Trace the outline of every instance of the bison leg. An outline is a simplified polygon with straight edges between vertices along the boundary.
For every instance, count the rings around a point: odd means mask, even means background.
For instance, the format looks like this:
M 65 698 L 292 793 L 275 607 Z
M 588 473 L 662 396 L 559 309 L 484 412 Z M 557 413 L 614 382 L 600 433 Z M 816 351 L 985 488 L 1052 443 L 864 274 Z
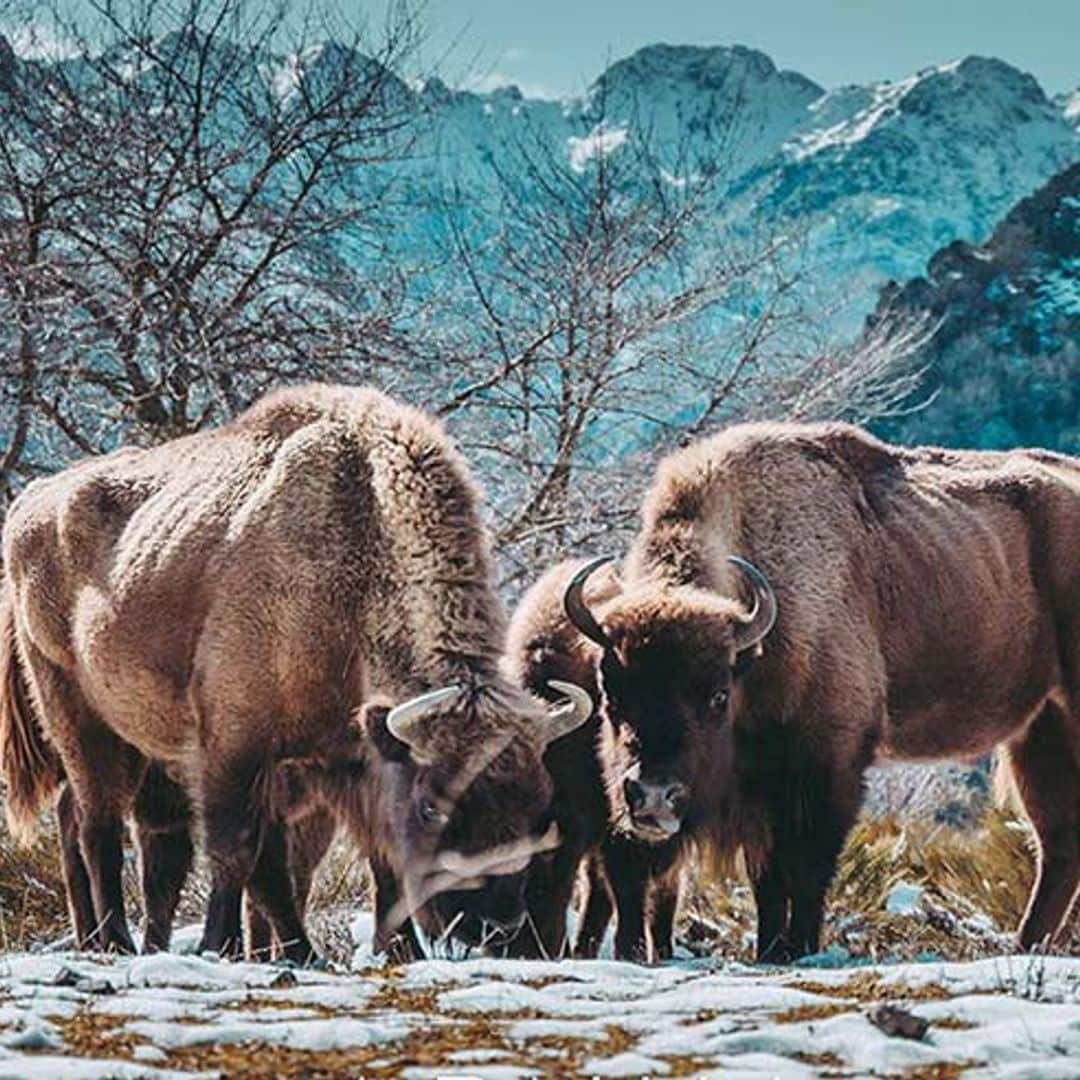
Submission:
M 605 867 L 615 900 L 617 921 L 614 952 L 616 958 L 638 963 L 648 963 L 648 949 L 645 923 L 647 894 L 650 876 L 640 857 L 624 847 L 620 851 L 607 853 Z
M 334 838 L 337 826 L 335 816 L 322 808 L 302 818 L 287 829 L 289 870 L 299 915 L 303 918 L 306 912 L 315 875 Z
M 303 924 L 315 873 L 331 843 L 336 829 L 336 822 L 333 815 L 323 810 L 318 810 L 286 826 L 289 875 L 297 912 Z M 266 912 L 261 908 L 249 889 L 245 892 L 243 908 L 245 955 L 252 959 L 271 959 L 280 955 L 281 943 L 276 936 Z
M 613 902 L 601 856 L 594 854 L 587 859 L 585 900 L 574 947 L 574 955 L 583 958 L 595 958 L 598 954 L 614 910 Z
M 1065 923 L 1076 898 L 1080 877 L 1080 771 L 1077 758 L 1078 740 L 1075 733 L 1070 737 L 1069 720 L 1059 706 L 1049 701 L 1021 737 L 1008 745 L 1006 753 L 1018 793 L 1038 838 L 1039 848 L 1036 882 L 1018 933 L 1018 943 L 1024 951 L 1049 945 Z
M 248 883 L 249 895 L 268 919 L 284 956 L 295 963 L 307 965 L 316 959 L 316 954 L 306 934 L 297 904 L 289 871 L 289 853 L 286 826 L 278 820 L 267 825 L 258 859 Z
M 136 951 L 126 924 L 121 878 L 123 819 L 130 807 L 144 766 L 143 758 L 100 721 L 69 674 L 54 664 L 29 641 L 25 647 L 32 680 L 37 690 L 49 737 L 58 749 L 73 800 L 63 808 L 68 831 L 64 860 L 73 900 L 81 891 L 79 919 L 85 915 L 85 889 L 89 892 L 93 916 L 87 943 L 92 947 L 128 952 Z M 75 858 L 76 850 L 81 858 L 85 886 Z
M 245 944 L 244 955 L 248 960 L 275 960 L 279 954 L 279 949 L 268 917 L 255 901 L 250 890 L 246 890 L 243 897 L 242 910 L 242 930 Z
M 786 786 L 787 793 L 797 795 L 797 804 L 788 808 L 784 819 L 795 826 L 779 832 L 778 857 L 785 879 L 790 908 L 786 939 L 789 961 L 819 952 L 827 892 L 835 875 L 836 866 L 846 838 L 856 819 L 862 800 L 862 760 L 856 760 L 846 767 L 807 769 Z
M 57 805 L 57 811 L 63 875 L 68 908 L 77 948 L 82 949 L 91 946 L 96 921 L 88 874 L 80 851 L 78 813 L 73 792 L 69 786 L 64 784 Z
M 527 887 L 526 905 L 531 921 L 530 926 L 515 938 L 509 949 L 509 955 L 553 959 L 561 958 L 566 948 L 566 922 L 576 876 L 583 852 L 581 844 L 572 844 L 565 837 L 563 844 L 549 861 L 534 859 L 530 869 Z
M 787 936 L 792 960 L 819 952 L 821 931 L 824 917 L 826 894 L 834 876 L 837 862 L 848 828 L 823 826 L 815 838 L 815 843 L 791 859 L 793 873 L 789 888 L 791 900 L 791 913 Z
M 788 927 L 789 899 L 786 885 L 777 854 L 774 849 L 769 854 L 753 880 L 757 920 L 756 963 L 789 963 L 793 957 L 787 935 Z
M 398 923 L 401 893 L 396 876 L 387 864 L 373 857 L 370 862 L 375 894 L 375 926 L 372 952 L 386 954 L 392 964 L 403 964 L 423 957 L 424 953 L 410 917 Z
M 680 874 L 677 869 L 660 877 L 653 886 L 652 909 L 649 926 L 654 958 L 658 961 L 669 960 L 673 957 L 674 941 L 674 923 L 680 895 Z
M 243 892 L 255 869 L 262 840 L 263 823 L 259 805 L 252 793 L 259 790 L 261 762 L 236 760 L 222 754 L 202 778 L 202 804 L 205 844 L 211 872 L 211 893 L 199 950 L 239 959 L 243 953 L 241 909 Z
M 191 805 L 186 793 L 168 777 L 159 766 L 151 764 L 136 796 L 134 810 L 141 885 L 145 909 L 143 952 L 154 952 L 168 949 L 174 916 L 193 858 Z

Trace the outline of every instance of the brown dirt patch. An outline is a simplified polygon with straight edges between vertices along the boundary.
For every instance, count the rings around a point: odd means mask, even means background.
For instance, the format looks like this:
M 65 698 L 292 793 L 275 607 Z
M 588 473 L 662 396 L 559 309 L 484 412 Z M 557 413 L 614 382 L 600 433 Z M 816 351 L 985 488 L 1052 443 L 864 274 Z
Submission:
M 914 987 L 896 983 L 884 983 L 879 974 L 871 972 L 860 972 L 839 985 L 829 985 L 811 980 L 797 980 L 783 984 L 789 988 L 828 997 L 850 999 L 863 1004 L 870 1004 L 884 1000 L 950 1000 L 954 995 L 940 985 L 932 983 Z
M 122 1058 L 129 1061 L 133 1048 L 147 1041 L 143 1037 L 124 1030 L 124 1026 L 131 1018 L 85 1006 L 69 1017 L 47 1016 L 47 1020 L 59 1030 L 64 1043 L 64 1053 L 72 1056 L 87 1057 Z
M 956 1017 L 947 1016 L 931 1020 L 931 1026 L 934 1027 L 949 1030 L 971 1030 L 979 1025 Z
M 979 1063 L 970 1061 L 962 1062 L 946 1062 L 915 1066 L 899 1074 L 902 1080 L 956 1080 L 964 1074 L 968 1069 L 976 1067 Z
M 842 1013 L 849 1013 L 853 1011 L 852 1005 L 839 1003 L 824 1003 L 818 1004 L 812 1004 L 794 1007 L 772 1015 L 772 1019 L 775 1023 L 784 1024 L 801 1023 L 811 1021 L 826 1019 Z

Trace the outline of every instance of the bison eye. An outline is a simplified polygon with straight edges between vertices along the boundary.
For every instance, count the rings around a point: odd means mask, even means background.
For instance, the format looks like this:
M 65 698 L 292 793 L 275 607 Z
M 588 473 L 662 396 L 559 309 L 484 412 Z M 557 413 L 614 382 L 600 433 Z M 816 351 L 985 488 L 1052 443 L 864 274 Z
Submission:
M 729 700 L 729 690 L 726 688 L 718 688 L 713 693 L 708 704 L 711 711 L 718 715 L 723 716 L 726 712 Z
M 419 816 L 424 823 L 431 825 L 445 823 L 448 819 L 448 815 L 439 808 L 434 802 L 425 798 L 420 800 L 418 807 Z

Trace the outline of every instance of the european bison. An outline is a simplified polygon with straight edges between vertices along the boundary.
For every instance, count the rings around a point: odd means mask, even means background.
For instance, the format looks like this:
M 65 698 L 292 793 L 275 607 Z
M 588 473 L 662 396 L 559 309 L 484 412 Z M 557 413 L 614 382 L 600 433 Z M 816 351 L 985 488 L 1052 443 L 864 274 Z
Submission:
M 489 922 L 508 935 L 523 914 L 524 861 L 547 830 L 551 783 L 541 763 L 545 745 L 586 719 L 588 694 L 568 686 L 569 699 L 549 708 L 508 683 L 497 671 L 505 631 L 489 551 L 467 469 L 440 429 L 423 415 L 370 389 L 311 387 L 273 393 L 228 425 L 148 450 L 124 449 L 29 485 L 10 508 L 4 532 L 7 678 L 0 716 L 9 822 L 24 837 L 63 775 L 70 787 L 83 874 L 101 947 L 131 950 L 120 883 L 122 820 L 131 813 L 150 761 L 192 798 L 210 861 L 212 887 L 201 949 L 234 954 L 240 945 L 240 903 L 246 886 L 292 958 L 303 961 L 312 954 L 289 879 L 287 831 L 272 807 L 276 762 L 291 757 L 342 771 L 371 809 L 372 862 L 382 906 L 405 926 L 414 913 L 429 932 L 478 939 Z M 367 701 L 362 725 L 352 715 Z M 383 694 L 393 708 L 371 702 Z
M 577 731 L 549 746 L 544 758 L 555 785 L 552 812 L 564 842 L 549 858 L 536 859 L 529 875 L 528 906 L 536 928 L 536 940 L 524 934 L 514 943 L 513 952 L 536 951 L 559 957 L 565 949 L 566 914 L 583 859 L 587 869 L 585 899 L 573 951 L 576 956 L 595 956 L 611 917 L 613 902 L 617 918 L 615 957 L 640 961 L 652 959 L 670 958 L 684 842 L 683 834 L 661 843 L 643 843 L 624 830 L 609 828 L 609 806 L 599 754 L 601 720 L 596 714 Z M 526 592 L 511 619 L 504 666 L 510 678 L 539 695 L 551 695 L 548 687 L 559 680 L 586 687 L 597 703 L 596 645 L 570 623 L 563 601 L 572 582 L 581 582 L 607 559 L 584 565 L 571 559 L 550 569 Z M 619 583 L 610 565 L 589 578 L 587 600 L 590 604 L 603 605 L 619 592 Z M 582 603 L 577 583 L 569 591 L 573 602 Z
M 578 628 L 597 643 L 604 712 L 611 728 L 603 759 L 617 814 L 644 841 L 664 840 L 673 826 L 747 851 L 758 910 L 758 957 L 782 961 L 818 950 L 824 897 L 843 842 L 861 804 L 864 771 L 874 759 L 924 760 L 984 754 L 999 745 L 1040 842 L 1039 874 L 1018 938 L 1024 949 L 1049 943 L 1068 917 L 1080 879 L 1080 462 L 1047 452 L 982 453 L 893 447 L 847 425 L 761 425 L 735 426 L 664 460 L 644 501 L 643 519 L 618 596 L 578 612 Z M 679 784 L 688 795 L 675 806 L 669 794 Z M 749 582 L 752 601 L 736 599 Z

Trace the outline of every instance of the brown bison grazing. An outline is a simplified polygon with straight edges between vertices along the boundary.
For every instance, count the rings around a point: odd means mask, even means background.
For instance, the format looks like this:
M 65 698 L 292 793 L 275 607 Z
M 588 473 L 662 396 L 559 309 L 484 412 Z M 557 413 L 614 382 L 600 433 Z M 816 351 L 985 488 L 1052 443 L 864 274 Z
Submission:
M 79 866 L 68 866 L 69 884 L 90 897 L 97 945 L 130 950 L 120 882 L 122 820 L 131 814 L 150 831 L 158 807 L 140 807 L 138 796 L 151 761 L 191 800 L 209 858 L 212 888 L 201 949 L 229 953 L 238 950 L 241 894 L 247 888 L 293 959 L 311 955 L 289 872 L 289 834 L 273 808 L 277 763 L 286 757 L 348 775 L 352 799 L 365 801 L 379 906 L 405 926 L 413 913 L 427 930 L 476 940 L 490 923 L 507 935 L 522 919 L 526 859 L 547 829 L 551 782 L 541 762 L 546 743 L 583 722 L 590 704 L 584 690 L 566 686 L 570 699 L 548 707 L 510 685 L 497 671 L 505 631 L 489 553 L 466 468 L 439 428 L 419 413 L 367 388 L 313 387 L 274 393 L 224 427 L 149 450 L 125 449 L 31 484 L 11 506 L 4 531 L 4 673 L 0 718 L 9 823 L 22 836 L 64 777 L 71 790 L 67 827 L 77 833 Z M 187 872 L 183 852 L 161 863 L 164 874 Z M 165 807 L 163 834 L 184 815 Z M 367 701 L 363 724 L 352 716 Z
M 665 459 L 644 502 L 642 527 L 628 559 L 621 592 L 593 606 L 567 599 L 578 629 L 598 645 L 603 708 L 611 732 L 602 753 L 616 822 L 641 840 L 667 842 L 673 828 L 746 850 L 758 906 L 758 958 L 782 960 L 818 950 L 824 897 L 842 844 L 861 804 L 863 772 L 873 760 L 920 760 L 983 754 L 998 745 L 1039 839 L 1039 875 L 1018 935 L 1024 949 L 1049 943 L 1069 915 L 1080 879 L 1080 462 L 1047 452 L 977 453 L 893 448 L 848 425 L 752 425 L 735 427 Z M 749 606 L 737 597 L 747 583 L 754 594 Z
M 652 957 L 659 960 L 670 957 L 684 838 L 682 834 L 665 843 L 647 843 L 609 827 L 609 810 L 599 753 L 600 718 L 595 716 L 572 734 L 550 745 L 544 758 L 554 783 L 552 810 L 563 844 L 549 857 L 533 861 L 527 893 L 528 907 L 536 928 L 536 941 L 524 934 L 514 944 L 513 951 L 528 951 L 536 946 L 549 956 L 560 956 L 565 948 L 566 915 L 581 862 L 586 859 L 588 889 L 573 952 L 580 956 L 595 956 L 609 922 L 613 903 L 617 916 L 615 956 L 640 961 Z M 540 695 L 551 695 L 548 687 L 560 681 L 586 687 L 596 701 L 599 697 L 596 679 L 597 646 L 571 624 L 564 609 L 564 596 L 571 581 L 583 569 L 580 561 L 568 561 L 549 569 L 525 594 L 511 619 L 504 665 L 511 679 Z M 589 578 L 586 600 L 600 606 L 619 593 L 619 584 L 610 566 Z

